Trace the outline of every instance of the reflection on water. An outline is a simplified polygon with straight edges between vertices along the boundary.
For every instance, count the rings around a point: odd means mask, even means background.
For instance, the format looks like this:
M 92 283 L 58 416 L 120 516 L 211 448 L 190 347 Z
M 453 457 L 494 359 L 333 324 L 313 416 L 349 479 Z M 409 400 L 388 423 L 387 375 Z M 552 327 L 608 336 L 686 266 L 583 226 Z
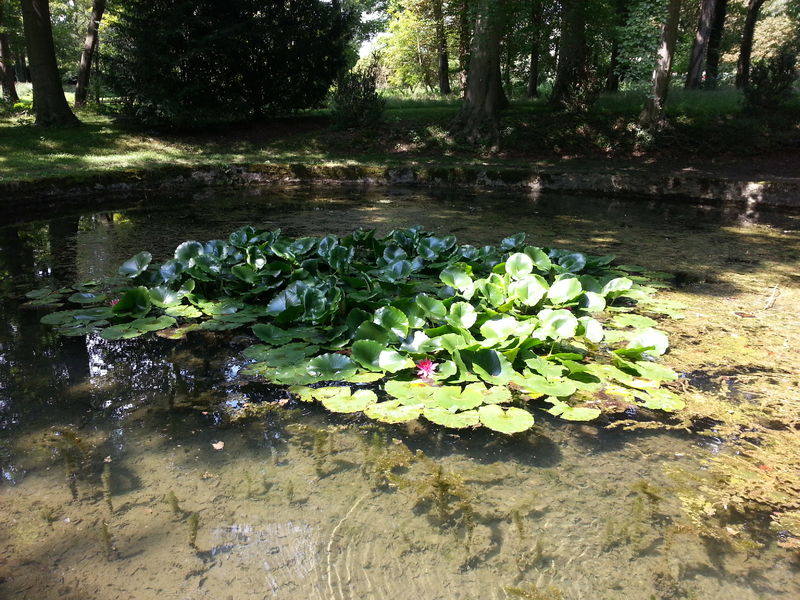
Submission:
M 732 546 L 701 537 L 680 510 L 681 472 L 704 484 L 699 459 L 710 450 L 688 434 L 611 432 L 594 426 L 554 423 L 542 415 L 535 431 L 511 440 L 482 430 L 458 435 L 421 424 L 384 428 L 355 417 L 331 417 L 311 406 L 294 404 L 282 390 L 239 375 L 247 333 L 199 334 L 179 343 L 155 338 L 110 343 L 99 338 L 60 338 L 38 322 L 41 312 L 19 306 L 21 294 L 31 288 L 110 275 L 121 261 L 144 248 L 161 260 L 182 240 L 218 238 L 244 224 L 281 228 L 290 235 L 342 234 L 359 226 L 386 229 L 414 225 L 455 233 L 466 243 L 494 243 L 504 236 L 524 229 L 536 243 L 616 254 L 655 269 L 698 269 L 769 243 L 752 230 L 731 231 L 735 217 L 702 208 L 500 196 L 462 197 L 448 195 L 265 191 L 169 198 L 111 212 L 81 214 L 0 229 L 0 495 L 0 597 L 28 599 L 207 598 L 422 598 L 426 599 L 543 598 L 585 599 L 716 598 L 797 598 L 800 594 L 798 573 L 759 522 L 739 525 L 766 547 Z M 678 242 L 689 230 L 704 238 L 706 253 Z

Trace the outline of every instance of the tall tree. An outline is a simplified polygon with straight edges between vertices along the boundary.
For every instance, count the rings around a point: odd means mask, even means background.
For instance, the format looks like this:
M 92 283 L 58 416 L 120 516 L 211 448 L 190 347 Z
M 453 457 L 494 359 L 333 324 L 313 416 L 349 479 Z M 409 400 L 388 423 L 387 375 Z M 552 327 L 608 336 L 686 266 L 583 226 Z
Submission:
M 540 67 L 540 59 L 544 24 L 542 0 L 531 0 L 530 25 L 531 30 L 530 39 L 530 55 L 527 88 L 527 97 L 532 98 L 539 96 L 538 88 Z
M 671 70 L 678 33 L 680 16 L 681 0 L 669 0 L 666 19 L 662 29 L 657 63 L 653 72 L 652 83 L 652 94 L 646 101 L 645 106 L 640 116 L 640 124 L 646 128 L 652 128 L 658 126 L 663 120 L 664 107 L 670 82 Z
M 17 94 L 14 79 L 11 50 L 7 31 L 6 31 L 9 21 L 7 9 L 3 0 L 0 0 L 0 87 L 3 97 L 8 101 L 14 103 L 19 102 L 19 98 Z
M 620 80 L 619 65 L 619 60 L 621 49 L 621 37 L 620 32 L 627 22 L 630 10 L 630 0 L 614 0 L 614 19 L 615 25 L 611 42 L 611 52 L 609 68 L 606 83 L 606 91 L 613 92 L 619 91 Z
M 33 85 L 34 110 L 37 125 L 46 126 L 73 126 L 81 123 L 70 109 L 63 91 L 57 65 L 50 18 L 49 0 L 21 0 L 24 28 Z
M 748 0 L 747 11 L 743 30 L 739 56 L 737 67 L 736 82 L 736 87 L 741 89 L 747 87 L 749 83 L 752 50 L 755 27 L 759 14 L 761 8 L 765 0 Z
M 75 91 L 75 107 L 78 108 L 85 106 L 87 99 L 90 75 L 93 57 L 96 51 L 98 43 L 99 27 L 101 21 L 106 7 L 106 0 L 93 0 L 91 15 L 87 28 L 87 33 L 80 61 L 77 83 Z
M 500 67 L 500 46 L 503 18 L 506 0 L 480 0 L 477 4 L 477 14 L 470 55 L 467 84 L 461 110 L 455 126 L 457 132 L 473 143 L 489 143 L 496 147 L 499 142 L 498 112 L 508 104 L 502 86 Z
M 458 11 L 458 58 L 461 89 L 465 94 L 467 85 L 467 75 L 469 67 L 470 57 L 470 49 L 472 41 L 472 22 L 471 18 L 469 0 L 459 0 Z
M 698 24 L 690 54 L 688 71 L 684 89 L 697 89 L 701 86 L 704 61 L 715 14 L 716 14 L 716 8 L 717 0 L 701 0 L 699 12 Z
M 721 45 L 728 5 L 728 0 L 717 0 L 708 41 L 708 46 L 706 54 L 706 77 L 705 86 L 711 88 L 716 87 L 719 74 L 719 65 L 721 53 Z
M 562 106 L 571 99 L 575 91 L 575 85 L 585 77 L 587 4 L 586 0 L 562 0 L 563 13 L 557 70 L 550 101 L 554 106 Z
M 447 39 L 446 35 L 443 8 L 443 0 L 433 0 L 432 8 L 435 25 L 437 50 L 438 56 L 438 75 L 439 91 L 441 95 L 449 95 L 451 91 L 449 75 L 449 56 Z

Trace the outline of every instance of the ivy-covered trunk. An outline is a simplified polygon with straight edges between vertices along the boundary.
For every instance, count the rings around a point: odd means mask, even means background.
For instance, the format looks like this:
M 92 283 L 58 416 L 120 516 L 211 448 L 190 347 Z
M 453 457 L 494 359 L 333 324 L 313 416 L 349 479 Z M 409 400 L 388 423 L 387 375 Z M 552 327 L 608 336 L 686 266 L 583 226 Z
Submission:
M 621 45 L 620 32 L 627 22 L 629 13 L 630 0 L 615 0 L 614 5 L 615 17 L 615 27 L 612 36 L 610 61 L 607 79 L 605 87 L 606 91 L 613 92 L 619 91 L 620 80 L 619 67 L 619 61 L 621 50 Z
M 749 83 L 752 50 L 755 26 L 764 0 L 749 0 L 747 10 L 740 48 L 739 58 L 737 66 L 736 87 L 740 89 L 747 87 Z
M 106 0 L 94 0 L 91 15 L 88 26 L 83 50 L 81 56 L 77 83 L 75 91 L 75 107 L 77 108 L 85 106 L 87 99 L 90 75 L 93 56 L 97 49 L 98 39 L 99 27 L 106 5 Z
M 699 89 L 702 82 L 703 66 L 711 30 L 716 9 L 717 0 L 702 0 L 700 7 L 700 11 L 697 28 L 689 59 L 689 67 L 685 84 L 685 89 Z
M 51 26 L 49 0 L 21 0 L 26 42 L 33 85 L 34 108 L 36 124 L 46 126 L 67 126 L 80 124 L 67 103 L 57 66 Z
M 644 109 L 640 116 L 640 124 L 646 128 L 652 128 L 658 126 L 663 120 L 664 105 L 668 91 L 675 46 L 677 40 L 680 15 L 681 0 L 670 0 L 665 23 L 662 30 L 656 67 L 653 73 L 652 84 L 653 89 L 650 97 L 646 100 Z

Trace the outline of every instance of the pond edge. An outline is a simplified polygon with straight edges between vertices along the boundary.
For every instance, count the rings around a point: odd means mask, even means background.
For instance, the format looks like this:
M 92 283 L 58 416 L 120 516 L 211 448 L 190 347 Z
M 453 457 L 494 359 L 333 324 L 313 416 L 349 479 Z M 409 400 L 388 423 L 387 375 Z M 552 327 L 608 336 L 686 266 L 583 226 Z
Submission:
M 332 164 L 281 164 L 264 163 L 198 167 L 173 166 L 135 170 L 130 169 L 33 180 L 0 182 L 0 210 L 31 207 L 73 197 L 105 192 L 125 192 L 178 189 L 212 186 L 247 186 L 277 184 L 358 184 L 366 186 L 408 186 L 524 190 L 534 193 L 550 192 L 617 197 L 698 201 L 709 204 L 732 205 L 748 208 L 770 207 L 782 209 L 800 209 L 800 178 L 776 178 L 760 181 L 715 174 L 686 171 L 654 172 L 646 169 L 622 168 L 612 172 L 593 170 L 583 171 L 553 168 L 486 167 L 480 166 L 379 166 Z

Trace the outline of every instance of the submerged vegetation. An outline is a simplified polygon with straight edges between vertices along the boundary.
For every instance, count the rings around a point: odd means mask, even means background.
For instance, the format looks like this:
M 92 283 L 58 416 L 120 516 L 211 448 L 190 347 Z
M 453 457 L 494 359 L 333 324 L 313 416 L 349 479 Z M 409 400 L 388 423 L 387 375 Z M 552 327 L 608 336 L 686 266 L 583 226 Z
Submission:
M 531 409 L 538 406 L 566 420 L 589 421 L 605 413 L 634 412 L 640 407 L 671 412 L 685 405 L 666 385 L 678 375 L 654 361 L 668 349 L 667 336 L 657 328 L 658 318 L 676 314 L 678 307 L 653 297 L 669 276 L 632 265 L 614 265 L 614 255 L 594 256 L 567 250 L 526 245 L 524 233 L 504 238 L 498 246 L 459 245 L 454 236 L 437 236 L 418 227 L 395 230 L 380 238 L 374 231 L 358 230 L 346 236 L 288 238 L 279 232 L 243 227 L 224 240 L 188 241 L 178 246 L 172 258 L 156 266 L 150 253 L 141 252 L 120 266 L 116 279 L 86 282 L 68 288 L 35 290 L 27 294 L 32 305 L 59 308 L 66 304 L 80 307 L 48 313 L 41 319 L 66 336 L 98 335 L 107 340 L 127 340 L 154 331 L 164 338 L 179 339 L 194 331 L 224 331 L 249 326 L 262 343 L 248 347 L 243 355 L 253 361 L 244 373 L 283 386 L 300 401 L 318 401 L 332 413 L 361 413 L 383 423 L 402 423 L 422 417 L 436 424 L 455 429 L 484 426 L 507 435 L 528 430 L 535 423 Z

